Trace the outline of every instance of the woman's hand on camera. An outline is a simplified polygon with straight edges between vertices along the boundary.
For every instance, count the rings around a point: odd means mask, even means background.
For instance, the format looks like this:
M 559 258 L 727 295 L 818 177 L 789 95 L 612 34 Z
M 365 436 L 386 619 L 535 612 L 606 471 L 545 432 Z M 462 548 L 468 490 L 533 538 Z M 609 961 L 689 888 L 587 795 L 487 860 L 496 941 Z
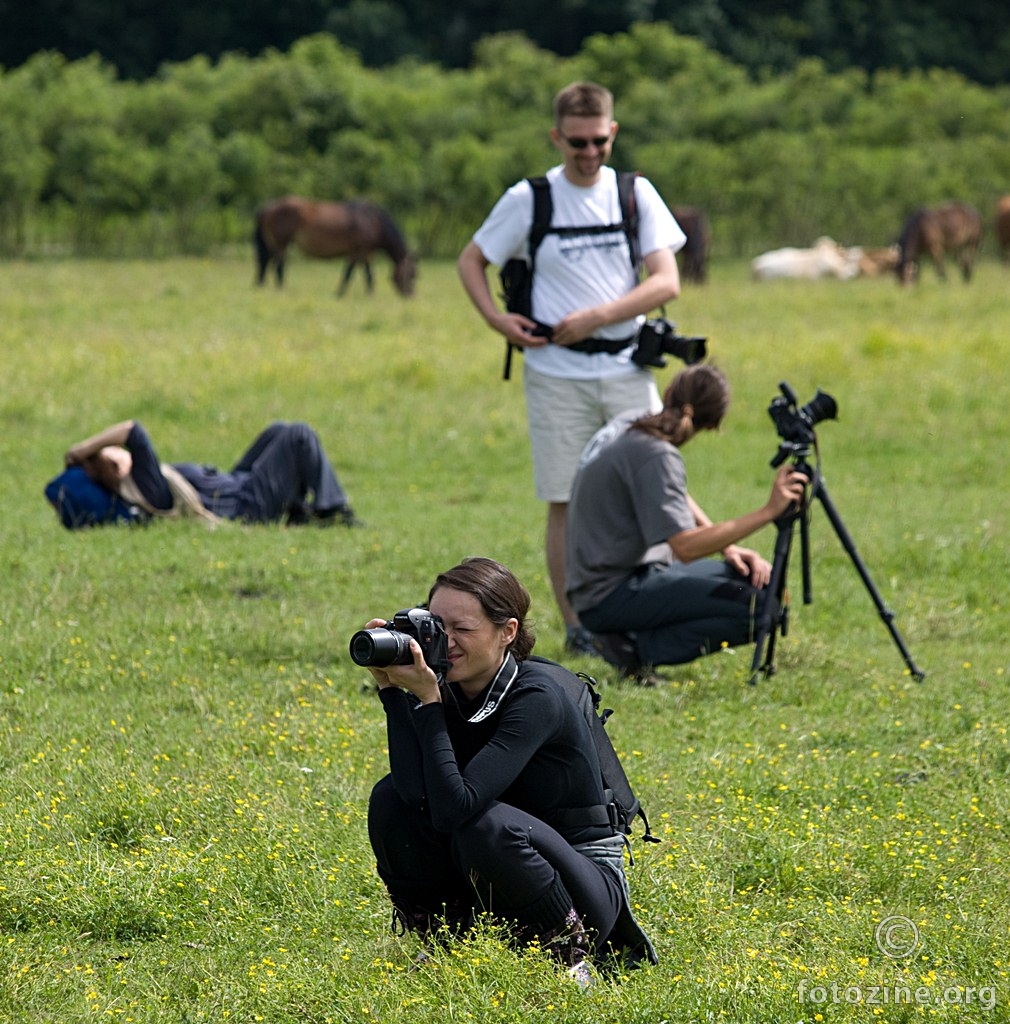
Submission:
M 379 689 L 394 687 L 407 690 L 412 693 L 423 703 L 441 702 L 441 697 L 437 677 L 424 660 L 423 653 L 419 644 L 412 637 L 407 641 L 413 658 L 413 663 L 409 665 L 391 665 L 383 667 L 367 667 L 367 671 L 373 676 Z M 365 629 L 381 628 L 386 625 L 386 619 L 372 619 L 365 625 Z

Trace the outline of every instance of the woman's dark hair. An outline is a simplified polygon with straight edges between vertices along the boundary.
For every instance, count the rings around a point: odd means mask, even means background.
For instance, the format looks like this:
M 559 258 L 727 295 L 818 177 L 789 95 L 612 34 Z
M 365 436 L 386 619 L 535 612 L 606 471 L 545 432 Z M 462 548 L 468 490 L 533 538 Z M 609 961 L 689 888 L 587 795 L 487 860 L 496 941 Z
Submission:
M 698 431 L 717 428 L 727 412 L 730 400 L 730 386 L 723 372 L 713 364 L 707 363 L 686 367 L 673 378 L 664 395 L 664 407 L 661 412 L 643 417 L 634 422 L 629 429 L 637 429 L 678 446 Z
M 532 651 L 535 641 L 534 633 L 525 625 L 525 618 L 530 606 L 530 596 L 527 590 L 508 569 L 493 559 L 482 557 L 468 557 L 453 568 L 438 575 L 428 594 L 429 604 L 436 590 L 443 587 L 470 594 L 477 598 L 489 620 L 497 626 L 504 626 L 511 617 L 518 621 L 517 633 L 509 649 L 518 662 L 525 660 Z

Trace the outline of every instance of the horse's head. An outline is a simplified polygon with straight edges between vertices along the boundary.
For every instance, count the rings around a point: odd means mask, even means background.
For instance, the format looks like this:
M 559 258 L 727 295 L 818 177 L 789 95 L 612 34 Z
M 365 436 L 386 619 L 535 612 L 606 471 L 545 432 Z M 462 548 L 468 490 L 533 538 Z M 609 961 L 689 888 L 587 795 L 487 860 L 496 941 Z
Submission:
M 406 254 L 394 264 L 393 281 L 400 294 L 406 297 L 413 296 L 414 288 L 417 272 L 416 262 L 410 254 Z

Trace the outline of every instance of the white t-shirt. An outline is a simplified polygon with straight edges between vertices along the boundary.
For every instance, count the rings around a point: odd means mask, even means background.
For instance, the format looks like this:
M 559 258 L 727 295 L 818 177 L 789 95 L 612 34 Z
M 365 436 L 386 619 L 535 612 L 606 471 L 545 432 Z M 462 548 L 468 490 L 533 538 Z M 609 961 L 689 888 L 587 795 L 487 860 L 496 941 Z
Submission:
M 537 250 L 532 295 L 533 319 L 552 326 L 571 312 L 622 297 L 638 284 L 625 233 L 619 226 L 613 232 L 569 237 L 548 233 Z M 622 218 L 615 170 L 603 166 L 599 182 L 587 188 L 569 183 L 560 164 L 547 172 L 552 201 L 552 225 L 558 227 L 582 227 L 620 224 Z M 533 218 L 533 187 L 524 179 L 507 190 L 472 238 L 487 260 L 500 267 L 511 258 L 525 258 L 528 252 L 528 240 Z M 631 346 L 617 354 L 569 352 L 564 346 L 547 345 L 523 350 L 527 366 L 546 375 L 571 379 L 600 379 L 636 372 L 638 368 L 630 361 Z M 640 176 L 634 183 L 641 257 L 664 248 L 679 252 L 687 238 L 652 184 Z M 643 317 L 602 327 L 595 337 L 615 339 L 634 336 Z

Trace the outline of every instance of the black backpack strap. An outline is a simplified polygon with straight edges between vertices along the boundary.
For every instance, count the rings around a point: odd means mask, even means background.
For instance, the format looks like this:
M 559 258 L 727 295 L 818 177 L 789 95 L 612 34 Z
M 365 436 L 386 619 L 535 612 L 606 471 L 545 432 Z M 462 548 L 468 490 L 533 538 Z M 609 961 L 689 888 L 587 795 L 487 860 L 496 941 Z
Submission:
M 532 189 L 534 203 L 533 218 L 528 239 L 528 262 L 525 279 L 527 299 L 531 302 L 533 276 L 535 271 L 536 254 L 545 236 L 552 231 L 562 237 L 569 237 L 608 233 L 620 227 L 626 235 L 632 267 L 637 275 L 641 264 L 640 242 L 638 236 L 639 221 L 634 191 L 638 171 L 624 171 L 617 174 L 618 197 L 622 221 L 617 225 L 603 225 L 551 228 L 553 206 L 550 185 L 546 175 L 526 178 Z M 629 338 L 611 342 L 602 342 L 591 339 L 569 347 L 572 351 L 616 353 L 626 347 L 634 338 Z M 516 346 L 507 341 L 503 379 L 510 380 L 513 351 Z
M 532 293 L 532 280 L 535 264 L 535 254 L 549 230 L 553 208 L 550 186 L 546 175 L 526 178 L 532 189 L 534 203 L 533 218 L 528 239 L 528 260 L 527 279 L 528 295 Z M 513 351 L 517 347 L 507 340 L 503 376 L 504 380 L 510 380 Z
M 534 265 L 536 252 L 549 230 L 553 209 L 550 186 L 546 176 L 536 176 L 527 179 L 533 190 L 534 202 L 534 214 L 528 242 L 531 273 Z
M 618 193 L 622 218 L 622 226 L 628 239 L 629 249 L 632 265 L 637 273 L 641 264 L 641 257 L 640 244 L 638 236 L 638 214 L 634 191 L 635 182 L 640 173 L 635 171 L 618 172 Z

